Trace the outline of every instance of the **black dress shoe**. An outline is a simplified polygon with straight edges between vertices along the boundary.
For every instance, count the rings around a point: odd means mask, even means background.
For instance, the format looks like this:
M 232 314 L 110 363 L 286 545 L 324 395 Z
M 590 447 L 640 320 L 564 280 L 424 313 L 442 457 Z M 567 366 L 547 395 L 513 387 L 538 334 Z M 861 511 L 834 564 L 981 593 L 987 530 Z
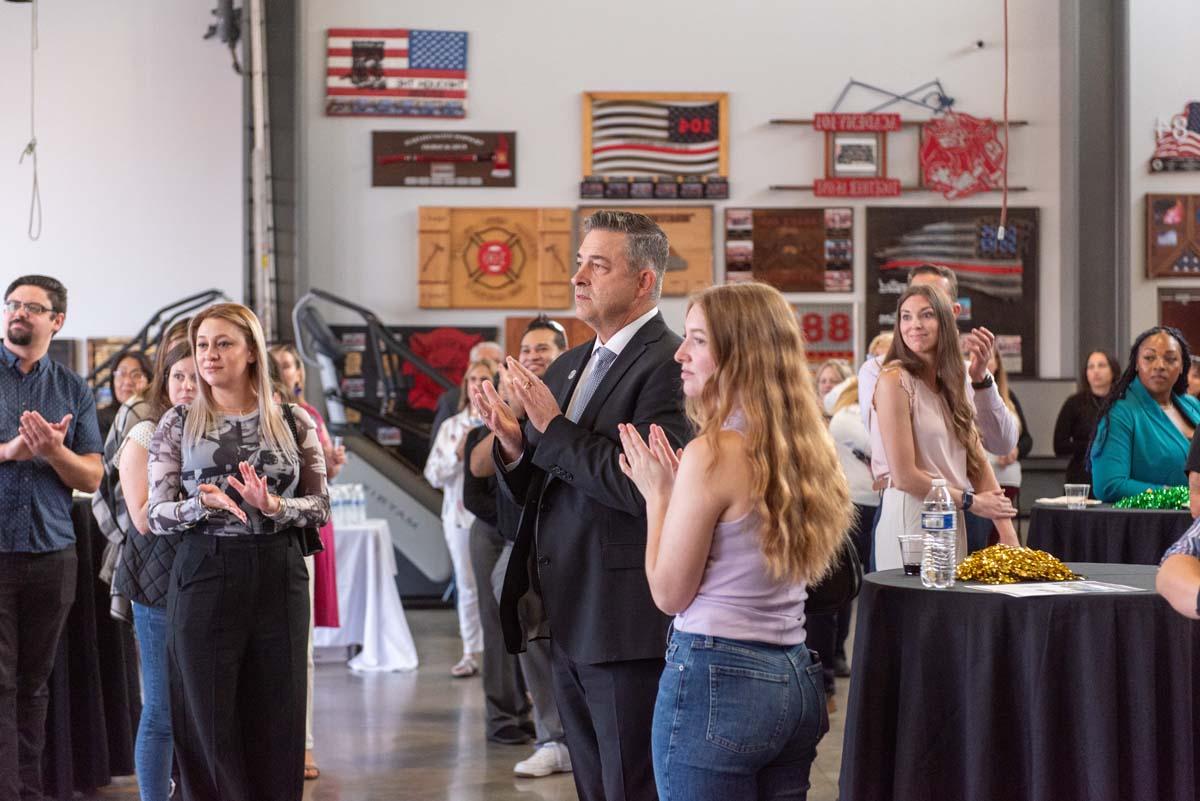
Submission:
M 835 676 L 839 678 L 848 678 L 851 674 L 849 666 L 844 657 L 836 657 L 833 664 Z
M 529 735 L 524 729 L 517 725 L 505 725 L 487 736 L 488 740 L 499 744 L 510 745 L 524 745 L 532 742 L 534 738 Z

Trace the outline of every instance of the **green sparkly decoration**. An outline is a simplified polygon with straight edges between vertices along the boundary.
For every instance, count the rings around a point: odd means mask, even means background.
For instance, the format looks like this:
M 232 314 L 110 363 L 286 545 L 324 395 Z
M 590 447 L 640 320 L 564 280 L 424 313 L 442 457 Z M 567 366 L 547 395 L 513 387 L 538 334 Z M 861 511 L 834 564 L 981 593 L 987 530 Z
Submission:
M 1180 510 L 1189 510 L 1189 491 L 1187 486 L 1176 486 L 1155 490 L 1147 490 L 1141 493 L 1121 499 L 1114 504 L 1114 508 L 1123 509 Z

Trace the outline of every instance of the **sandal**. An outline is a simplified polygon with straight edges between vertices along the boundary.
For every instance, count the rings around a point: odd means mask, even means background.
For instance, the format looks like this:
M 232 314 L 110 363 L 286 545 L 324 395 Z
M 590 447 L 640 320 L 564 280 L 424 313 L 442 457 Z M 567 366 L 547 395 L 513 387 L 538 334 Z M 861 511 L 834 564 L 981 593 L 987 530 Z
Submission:
M 320 778 L 320 771 L 315 762 L 312 750 L 306 748 L 304 770 L 303 776 L 305 781 L 314 780 Z
M 479 667 L 473 656 L 466 654 L 452 668 L 450 672 L 453 678 L 467 678 L 475 676 L 479 673 Z

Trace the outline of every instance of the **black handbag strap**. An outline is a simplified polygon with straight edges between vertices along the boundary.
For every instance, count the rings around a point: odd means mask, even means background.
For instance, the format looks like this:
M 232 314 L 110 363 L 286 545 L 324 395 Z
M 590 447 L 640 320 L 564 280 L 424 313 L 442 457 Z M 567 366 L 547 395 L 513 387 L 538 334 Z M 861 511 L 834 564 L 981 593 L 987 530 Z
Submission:
M 295 418 L 290 403 L 283 403 L 281 406 L 282 412 L 286 420 L 293 437 L 295 443 L 298 450 L 302 447 Z
M 324 550 L 324 546 L 320 538 L 319 529 L 315 526 L 297 528 L 302 556 L 311 556 Z M 302 448 L 295 418 L 290 404 L 284 402 L 281 406 L 298 451 Z

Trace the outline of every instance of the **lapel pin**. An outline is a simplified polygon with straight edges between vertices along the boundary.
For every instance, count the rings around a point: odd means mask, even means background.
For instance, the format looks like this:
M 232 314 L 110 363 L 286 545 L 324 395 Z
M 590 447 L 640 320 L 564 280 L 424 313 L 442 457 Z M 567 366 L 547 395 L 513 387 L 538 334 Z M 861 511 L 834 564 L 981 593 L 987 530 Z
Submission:
M 568 380 L 570 380 L 574 379 L 577 373 L 577 370 L 571 370 L 571 371 L 568 376 Z

